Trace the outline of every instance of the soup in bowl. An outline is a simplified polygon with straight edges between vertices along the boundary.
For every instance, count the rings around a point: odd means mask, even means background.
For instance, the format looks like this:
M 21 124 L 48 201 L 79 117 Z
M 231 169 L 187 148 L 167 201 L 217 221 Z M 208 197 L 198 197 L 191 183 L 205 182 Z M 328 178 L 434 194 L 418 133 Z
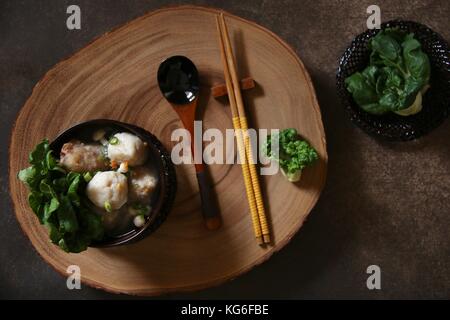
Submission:
M 41 223 L 47 227 L 51 241 L 67 252 L 81 252 L 89 246 L 96 247 L 115 246 L 135 242 L 145 237 L 158 228 L 166 218 L 173 204 L 176 191 L 176 174 L 168 152 L 154 135 L 139 127 L 114 120 L 99 119 L 80 123 L 63 132 L 51 143 L 45 140 L 30 154 L 30 167 L 21 171 L 18 177 L 30 187 L 29 203 Z

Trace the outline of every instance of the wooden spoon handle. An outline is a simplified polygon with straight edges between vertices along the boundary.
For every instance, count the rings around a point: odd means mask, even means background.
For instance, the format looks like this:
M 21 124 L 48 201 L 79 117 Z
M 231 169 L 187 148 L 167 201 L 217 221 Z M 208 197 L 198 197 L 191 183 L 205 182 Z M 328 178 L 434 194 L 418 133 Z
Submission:
M 218 208 L 217 201 L 211 185 L 211 181 L 208 175 L 203 162 L 199 163 L 194 163 L 198 182 L 201 199 L 202 212 L 206 226 L 210 230 L 217 230 L 221 225 L 220 212 Z M 195 113 L 197 102 L 196 98 L 192 103 L 185 105 L 172 105 L 177 113 L 186 130 L 188 130 L 191 136 L 191 145 L 192 155 L 195 161 L 195 142 L 194 127 Z M 201 148 L 200 151 L 200 155 L 202 155 Z
M 217 204 L 217 200 L 213 191 L 210 178 L 208 175 L 206 170 L 202 170 L 197 172 L 196 174 L 199 186 L 199 190 L 201 198 L 202 213 L 206 224 L 206 227 L 210 230 L 214 230 L 218 229 L 221 225 L 221 221 Z

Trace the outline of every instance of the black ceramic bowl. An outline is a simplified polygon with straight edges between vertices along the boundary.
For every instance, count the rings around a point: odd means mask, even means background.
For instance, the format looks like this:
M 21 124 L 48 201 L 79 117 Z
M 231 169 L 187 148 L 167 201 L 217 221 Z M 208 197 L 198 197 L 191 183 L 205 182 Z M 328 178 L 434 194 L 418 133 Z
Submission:
M 59 135 L 50 145 L 50 147 L 56 155 L 59 155 L 62 145 L 72 139 L 88 140 L 92 137 L 92 133 L 100 128 L 106 128 L 114 132 L 128 132 L 134 134 L 147 143 L 149 148 L 149 159 L 158 173 L 158 185 L 152 196 L 152 212 L 142 227 L 133 229 L 123 234 L 107 237 L 103 241 L 92 243 L 90 247 L 103 247 L 114 246 L 136 242 L 153 232 L 163 223 L 172 207 L 176 192 L 176 176 L 174 167 L 169 154 L 158 139 L 153 135 L 145 130 L 136 126 L 112 120 L 101 119 L 80 123 L 70 128 Z
M 351 95 L 345 88 L 345 79 L 356 71 L 361 71 L 368 65 L 370 52 L 368 46 L 369 40 L 377 34 L 380 30 L 368 30 L 357 36 L 346 50 L 340 60 L 337 75 L 337 89 L 342 102 L 352 122 L 371 135 L 389 140 L 405 141 L 417 138 L 429 132 L 441 124 L 448 115 L 450 110 L 450 59 L 449 46 L 443 38 L 426 26 L 415 22 L 409 21 L 394 20 L 382 24 L 381 29 L 396 27 L 407 32 L 414 32 L 415 38 L 422 44 L 422 49 L 430 58 L 431 70 L 430 86 L 423 98 L 423 109 L 417 114 L 405 117 L 391 113 L 382 116 L 372 115 L 361 109 L 354 101 Z

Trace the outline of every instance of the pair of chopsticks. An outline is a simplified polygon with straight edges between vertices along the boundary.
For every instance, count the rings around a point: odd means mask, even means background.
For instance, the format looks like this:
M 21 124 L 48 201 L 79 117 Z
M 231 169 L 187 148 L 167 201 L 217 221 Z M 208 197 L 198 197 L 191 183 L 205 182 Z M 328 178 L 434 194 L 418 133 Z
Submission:
M 259 181 L 255 164 L 253 160 L 253 153 L 248 133 L 248 125 L 241 93 L 240 88 L 240 83 L 237 75 L 235 59 L 233 53 L 229 36 L 223 13 L 216 17 L 217 28 L 220 38 L 220 45 L 226 85 L 231 109 L 233 125 L 236 132 L 238 150 L 240 157 L 245 186 L 254 231 L 258 244 L 270 243 L 270 234 L 265 212 Z

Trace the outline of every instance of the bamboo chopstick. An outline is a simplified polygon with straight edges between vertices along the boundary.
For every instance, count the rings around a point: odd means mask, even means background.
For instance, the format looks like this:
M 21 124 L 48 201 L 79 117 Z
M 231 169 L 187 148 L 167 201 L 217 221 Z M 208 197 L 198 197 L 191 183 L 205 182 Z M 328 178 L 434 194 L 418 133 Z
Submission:
M 246 157 L 245 148 L 242 135 L 242 129 L 241 131 L 239 116 L 236 103 L 235 95 L 228 67 L 223 38 L 219 18 L 216 16 L 217 28 L 220 36 L 221 54 L 222 60 L 224 67 L 225 81 L 229 97 L 231 112 L 232 114 L 233 126 L 236 132 L 237 138 L 237 143 L 244 180 L 245 187 L 252 220 L 255 237 L 259 245 L 264 243 L 261 230 L 256 202 L 251 181 L 250 173 Z
M 253 160 L 253 153 L 248 132 L 248 126 L 242 97 L 240 89 L 240 85 L 236 70 L 236 66 L 227 27 L 222 13 L 221 12 L 220 17 L 216 17 L 217 26 L 220 38 L 221 51 L 227 89 L 229 97 L 233 120 L 233 125 L 237 133 L 237 141 L 248 199 L 256 238 L 261 242 L 260 238 L 262 234 L 262 242 L 266 243 L 270 243 L 270 233 L 265 213 L 258 176 L 255 164 Z

